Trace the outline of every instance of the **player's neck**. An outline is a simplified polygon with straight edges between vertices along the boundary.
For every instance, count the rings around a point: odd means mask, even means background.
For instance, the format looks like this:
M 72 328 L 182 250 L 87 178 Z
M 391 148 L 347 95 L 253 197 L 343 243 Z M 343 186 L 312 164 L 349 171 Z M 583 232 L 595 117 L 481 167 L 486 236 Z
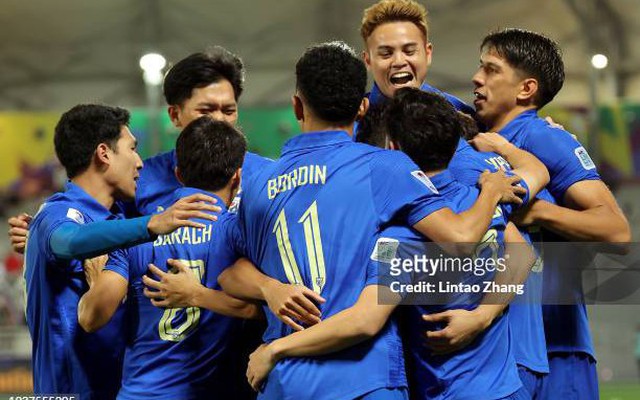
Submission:
M 430 178 L 444 171 L 446 169 L 438 169 L 440 170 L 424 171 L 423 171 L 425 175 L 429 178 Z
M 519 115 L 526 111 L 528 111 L 536 108 L 535 105 L 529 105 L 527 106 L 517 106 L 509 111 L 497 117 L 494 121 L 487 124 L 489 132 L 498 132 L 501 130 L 512 121 Z
M 102 177 L 89 170 L 71 179 L 71 181 L 82 189 L 99 203 L 109 210 L 113 206 L 115 199 L 113 194 L 113 190 Z
M 220 189 L 216 191 L 210 191 L 210 193 L 214 195 L 219 197 L 224 203 L 227 208 L 229 208 L 234 198 L 237 193 L 237 191 L 232 189 L 231 187 L 227 186 L 227 187 Z
M 346 125 L 341 125 L 329 123 L 321 120 L 315 119 L 307 119 L 301 123 L 301 131 L 304 133 L 324 131 L 346 131 L 351 137 L 353 133 L 353 123 Z

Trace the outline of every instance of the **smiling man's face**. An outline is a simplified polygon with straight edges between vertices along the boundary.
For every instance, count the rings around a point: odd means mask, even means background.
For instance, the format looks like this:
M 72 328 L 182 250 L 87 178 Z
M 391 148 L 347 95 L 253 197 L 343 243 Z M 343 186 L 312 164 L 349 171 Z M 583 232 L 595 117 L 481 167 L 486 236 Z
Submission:
M 378 26 L 366 40 L 367 48 L 364 53 L 365 62 L 381 92 L 388 97 L 392 97 L 397 89 L 404 87 L 410 87 L 419 88 L 425 79 L 428 68 L 431 63 L 432 45 L 428 43 L 423 32 L 413 22 L 403 21 L 385 23 Z

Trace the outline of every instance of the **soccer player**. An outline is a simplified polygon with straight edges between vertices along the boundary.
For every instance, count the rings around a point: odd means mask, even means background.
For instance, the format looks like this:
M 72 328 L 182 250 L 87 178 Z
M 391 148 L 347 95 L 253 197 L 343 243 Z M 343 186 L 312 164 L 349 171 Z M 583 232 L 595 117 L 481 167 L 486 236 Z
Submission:
M 385 102 L 386 99 L 392 98 L 396 90 L 406 87 L 419 88 L 424 91 L 442 95 L 459 111 L 471 116 L 475 115 L 474 109 L 457 98 L 430 85 L 425 80 L 432 59 L 433 47 L 429 41 L 427 15 L 425 7 L 413 0 L 381 0 L 364 11 L 360 32 L 365 45 L 363 57 L 374 78 L 375 83 L 368 98 L 372 105 Z M 510 318 L 522 340 L 516 345 L 516 359 L 522 364 L 541 374 L 548 372 L 541 312 L 534 298 L 511 309 Z M 484 170 L 511 169 L 511 165 L 498 154 L 477 152 L 461 137 L 456 152 L 451 161 L 449 170 L 457 180 L 463 183 L 474 185 Z M 445 319 L 450 322 L 447 329 L 428 333 L 429 340 L 446 341 L 450 346 L 450 350 L 458 349 L 480 332 L 479 327 L 486 325 L 482 319 L 470 324 L 474 316 L 462 310 L 432 316 L 433 322 Z M 531 297 L 539 295 L 541 283 L 538 271 L 529 277 L 526 294 Z M 476 326 L 475 331 L 459 330 L 459 326 Z
M 213 205 L 199 204 L 203 200 L 214 200 L 208 196 L 191 196 L 165 212 L 154 216 L 124 220 L 116 200 L 132 200 L 136 189 L 136 182 L 142 162 L 136 151 L 136 140 L 127 127 L 130 114 L 124 109 L 98 105 L 78 105 L 64 114 L 56 126 L 54 139 L 56 153 L 69 178 L 65 192 L 57 193 L 47 199 L 31 223 L 26 249 L 25 274 L 27 303 L 26 317 L 33 344 L 34 392 L 39 393 L 76 393 L 85 398 L 112 398 L 118 390 L 121 367 L 122 344 L 119 319 L 101 331 L 90 335 L 79 329 L 76 314 L 79 298 L 87 289 L 82 263 L 83 258 L 94 256 L 118 247 L 152 240 L 154 235 L 168 233 L 181 226 L 202 227 L 201 223 L 189 221 L 189 217 L 212 218 L 201 210 L 213 209 Z
M 128 344 L 125 351 L 122 387 L 117 399 L 199 399 L 211 396 L 223 399 L 238 398 L 239 388 L 234 386 L 235 358 L 233 342 L 239 332 L 241 320 L 227 316 L 247 318 L 261 314 L 258 306 L 232 298 L 218 289 L 217 278 L 222 270 L 233 263 L 238 257 L 234 235 L 236 215 L 226 211 L 240 186 L 240 170 L 246 150 L 246 140 L 242 134 L 226 122 L 201 117 L 185 127 L 178 138 L 176 148 L 177 163 L 176 176 L 185 185 L 174 193 L 174 201 L 192 194 L 213 195 L 223 207 L 217 222 L 202 221 L 206 226 L 199 230 L 184 228 L 167 235 L 160 236 L 152 243 L 148 243 L 113 253 L 103 271 L 97 271 L 90 290 L 82 297 L 78 311 L 78 320 L 85 329 L 92 331 L 102 326 L 109 320 L 120 303 L 127 297 L 126 305 L 130 322 Z M 144 286 L 142 280 L 151 262 L 156 273 L 162 276 L 169 272 L 165 266 L 170 259 L 182 260 L 191 276 L 203 283 L 209 311 L 193 307 L 163 309 L 154 307 L 143 294 Z
M 367 114 L 359 128 L 364 135 L 358 139 L 378 146 L 389 143 L 411 155 L 426 174 L 432 176 L 440 193 L 459 203 L 460 209 L 465 209 L 477 199 L 478 189 L 457 183 L 445 169 L 457 146 L 460 125 L 453 107 L 441 96 L 407 88 L 398 91 L 389 108 L 389 132 L 394 132 L 391 143 L 384 135 L 386 127 L 382 125 L 378 108 Z M 411 349 L 415 387 L 410 387 L 412 398 L 432 398 L 427 396 L 462 398 L 470 394 L 475 398 L 503 398 L 517 391 L 520 386 L 511 350 L 507 324 L 504 317 L 497 318 L 493 325 L 490 320 L 485 323 L 491 327 L 467 352 L 451 357 L 430 357 L 422 343 L 425 324 L 420 315 L 437 307 L 414 308 L 409 336 Z M 247 374 L 254 387 L 259 387 L 262 381 L 278 361 L 285 358 L 315 356 L 337 351 L 374 337 L 384 328 L 380 336 L 385 337 L 396 330 L 394 322 L 386 323 L 396 301 L 386 304 L 377 300 L 385 277 L 378 276 L 378 264 L 370 261 L 367 273 L 367 284 L 354 305 L 303 331 L 278 339 L 259 349 L 252 355 Z M 394 226 L 383 229 L 381 236 L 396 241 L 401 240 L 400 248 L 410 241 L 414 242 L 411 247 L 422 250 L 423 246 L 414 244 L 425 240 L 422 236 L 406 226 Z M 544 185 L 544 166 L 534 159 L 532 163 L 519 171 L 526 176 L 534 194 Z M 507 214 L 512 207 L 499 208 L 506 211 L 494 215 L 491 228 L 485 236 L 500 241 L 505 229 Z M 474 309 L 479 300 L 466 299 L 465 306 Z M 517 230 L 512 224 L 510 233 L 520 242 Z M 495 304 L 487 307 L 503 310 L 506 304 Z M 520 151 L 518 155 L 533 159 L 530 155 Z M 375 249 L 371 259 L 378 259 Z M 460 306 L 459 302 L 448 307 Z M 494 276 L 483 276 L 490 279 Z
M 497 132 L 516 146 L 532 153 L 544 163 L 549 171 L 551 179 L 547 188 L 551 196 L 533 201 L 525 214 L 520 216 L 518 222 L 524 225 L 536 224 L 544 228 L 543 237 L 545 241 L 571 240 L 622 243 L 630 241 L 630 229 L 626 219 L 606 185 L 601 181 L 594 164 L 583 147 L 570 135 L 560 133 L 537 115 L 537 110 L 550 102 L 561 88 L 564 80 L 564 67 L 558 45 L 548 38 L 536 33 L 517 29 L 507 29 L 487 35 L 481 43 L 480 67 L 473 78 L 477 117 L 492 131 Z M 598 399 L 598 388 L 594 354 L 582 292 L 580 275 L 569 278 L 576 284 L 572 289 L 578 304 L 565 306 L 543 305 L 544 321 L 550 372 L 541 390 L 541 398 L 586 399 Z M 546 291 L 557 285 L 559 261 L 546 258 L 544 262 L 544 286 Z M 586 265 L 585 259 L 576 263 Z M 566 278 L 568 270 L 561 273 Z M 483 150 L 491 150 L 491 145 Z
M 267 275 L 284 282 L 304 284 L 327 299 L 322 306 L 323 316 L 328 317 L 352 305 L 367 284 L 366 261 L 380 226 L 396 218 L 442 241 L 476 242 L 482 237 L 500 196 L 496 193 L 490 196 L 491 201 L 478 200 L 473 211 L 464 215 L 454 215 L 428 180 L 404 154 L 378 149 L 353 142 L 350 135 L 355 118 L 366 111 L 367 100 L 363 99 L 366 83 L 365 66 L 345 44 L 333 42 L 309 48 L 296 64 L 296 92 L 293 98 L 294 111 L 304 133 L 289 140 L 285 145 L 281 158 L 250 177 L 239 211 L 239 224 L 247 245 L 247 257 Z M 306 358 L 281 360 L 270 374 L 261 398 L 357 398 L 377 392 L 389 392 L 389 396 L 402 396 L 406 385 L 399 356 L 399 338 L 392 332 L 377 339 L 318 360 Z M 269 325 L 263 339 L 270 342 L 292 332 L 273 315 L 267 315 Z M 231 295 L 250 296 L 258 280 L 251 278 L 229 291 Z M 482 215 L 479 222 L 461 238 L 456 225 L 477 213 Z M 488 175 L 483 192 L 494 191 L 494 179 L 503 179 L 498 175 Z M 239 273 L 235 266 L 226 270 L 221 279 L 224 290 L 228 290 L 224 275 Z M 253 275 L 246 271 L 245 277 L 262 275 L 255 269 Z

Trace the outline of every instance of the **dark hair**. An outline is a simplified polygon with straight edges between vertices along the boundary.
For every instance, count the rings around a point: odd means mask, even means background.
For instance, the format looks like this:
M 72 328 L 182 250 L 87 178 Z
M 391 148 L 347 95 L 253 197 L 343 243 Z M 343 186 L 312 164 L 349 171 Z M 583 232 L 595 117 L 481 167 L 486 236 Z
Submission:
M 296 86 L 303 99 L 317 117 L 324 121 L 342 125 L 347 125 L 353 122 L 357 114 L 366 90 L 367 79 L 366 68 L 363 63 L 349 46 L 342 42 L 329 42 L 310 47 L 298 61 L 296 65 Z
M 522 73 L 527 77 L 534 77 L 538 82 L 538 90 L 534 99 L 537 108 L 541 108 L 552 100 L 562 87 L 565 79 L 564 65 L 560 48 L 556 42 L 540 34 L 522 29 L 509 28 L 500 31 L 494 32 L 484 38 L 480 48 L 489 50 L 494 49 L 498 55 L 506 60 L 508 64 Z
M 401 88 L 396 92 L 387 109 L 387 120 L 390 138 L 424 171 L 428 172 L 446 168 L 454 154 L 460 139 L 461 125 L 460 120 L 454 107 L 443 97 L 437 94 L 425 92 L 414 88 Z
M 465 140 L 470 140 L 474 138 L 479 133 L 479 129 L 477 121 L 471 116 L 467 114 L 460 111 L 457 111 L 458 118 L 460 119 L 461 127 L 462 128 L 461 135 Z
M 233 88 L 236 101 L 243 92 L 244 76 L 244 65 L 238 56 L 219 46 L 215 46 L 206 51 L 192 54 L 181 60 L 170 69 L 165 76 L 163 84 L 163 92 L 168 105 L 181 105 L 192 96 L 192 91 L 197 88 L 201 88 L 225 79 L 229 81 Z
M 176 143 L 177 165 L 184 185 L 200 189 L 214 191 L 223 188 L 236 171 L 242 166 L 247 147 L 246 139 L 242 133 L 226 122 L 214 120 L 208 117 L 204 116 L 189 123 L 181 132 Z
M 122 108 L 103 105 L 89 104 L 83 104 L 73 107 L 62 115 L 55 128 L 54 143 L 56 155 L 66 171 L 68 178 L 71 179 L 83 172 L 90 166 L 93 156 L 99 144 L 106 143 L 112 150 L 117 151 L 116 143 L 120 138 L 122 127 L 129 124 L 130 115 L 128 111 Z
M 387 127 L 385 119 L 386 109 L 388 100 L 385 100 L 370 106 L 366 114 L 361 121 L 358 122 L 356 138 L 356 142 L 363 143 L 382 148 L 386 148 L 388 141 Z

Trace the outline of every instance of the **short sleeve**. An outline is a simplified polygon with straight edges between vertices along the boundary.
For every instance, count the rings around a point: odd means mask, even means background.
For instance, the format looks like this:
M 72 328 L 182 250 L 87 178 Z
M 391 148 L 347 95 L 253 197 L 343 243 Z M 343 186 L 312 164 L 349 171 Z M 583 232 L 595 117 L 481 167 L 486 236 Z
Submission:
M 104 270 L 113 271 L 120 275 L 128 281 L 130 280 L 130 272 L 129 251 L 136 251 L 132 248 L 128 250 L 126 249 L 118 249 L 110 253 L 109 252 L 107 264 L 105 266 Z
M 585 180 L 599 180 L 600 176 L 597 172 L 595 163 L 591 159 L 584 147 L 568 133 L 560 131 L 556 128 L 546 128 L 529 134 L 523 147 L 541 160 L 547 168 L 551 178 L 547 188 L 556 199 L 562 199 L 567 189 L 575 183 Z
M 435 211 L 449 206 L 448 201 L 440 195 L 432 182 L 404 153 L 397 151 L 383 151 L 375 154 L 370 163 L 371 173 L 371 187 L 374 206 L 380 219 L 380 224 L 385 224 L 398 215 L 410 225 L 414 225 L 422 219 Z

